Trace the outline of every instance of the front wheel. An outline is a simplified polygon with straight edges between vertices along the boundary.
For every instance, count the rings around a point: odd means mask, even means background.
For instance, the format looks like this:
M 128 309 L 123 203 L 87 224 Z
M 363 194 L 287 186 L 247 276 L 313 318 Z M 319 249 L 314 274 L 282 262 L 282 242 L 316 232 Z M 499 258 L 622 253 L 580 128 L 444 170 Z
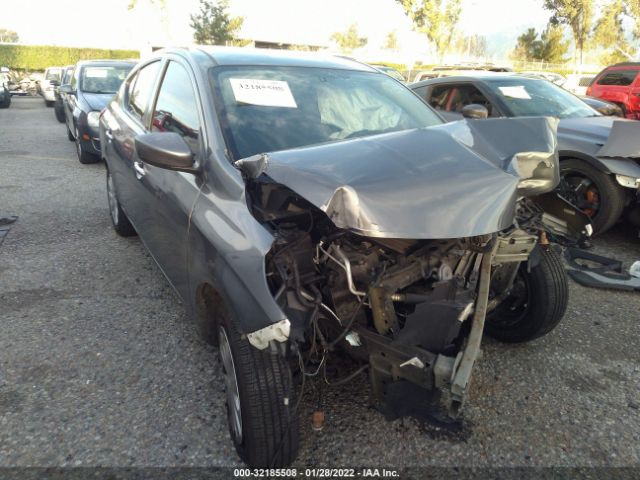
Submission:
M 137 235 L 135 229 L 122 209 L 118 200 L 111 172 L 107 169 L 107 178 L 106 183 L 108 203 L 111 218 L 114 229 L 118 235 L 125 237 Z
M 75 142 L 78 159 L 81 164 L 89 164 L 96 163 L 101 160 L 98 156 L 88 152 L 82 147 L 81 139 L 78 131 L 76 127 L 75 134 Z
M 558 325 L 565 313 L 568 301 L 568 286 L 567 277 L 560 258 L 558 254 L 551 250 L 539 250 L 540 256 L 539 263 L 529 270 L 527 263 L 522 263 L 519 267 L 514 283 L 508 296 L 486 317 L 485 330 L 488 335 L 498 340 L 509 343 L 527 342 L 547 334 Z
M 612 175 L 600 171 L 583 161 L 576 159 L 568 159 L 561 162 L 560 166 L 561 174 L 561 181 L 559 189 L 560 195 L 580 209 L 591 218 L 594 234 L 600 234 L 611 228 L 621 217 L 625 204 L 625 193 L 622 187 L 616 183 Z
M 239 456 L 252 468 L 280 468 L 288 466 L 295 459 L 298 450 L 299 432 L 297 413 L 293 411 L 295 400 L 291 371 L 288 364 L 280 354 L 258 349 L 252 346 L 240 332 L 228 314 L 221 314 L 218 328 L 219 342 L 219 351 L 225 379 L 227 412 L 230 433 Z

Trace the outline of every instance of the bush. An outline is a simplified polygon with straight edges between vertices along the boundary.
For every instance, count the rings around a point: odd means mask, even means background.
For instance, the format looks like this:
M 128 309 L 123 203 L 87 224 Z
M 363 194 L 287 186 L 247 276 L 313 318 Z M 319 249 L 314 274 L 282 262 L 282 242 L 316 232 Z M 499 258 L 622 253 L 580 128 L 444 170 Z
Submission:
M 74 64 L 80 60 L 101 59 L 124 59 L 139 58 L 139 51 L 135 50 L 117 50 L 86 48 L 78 48 L 47 46 L 5 45 L 0 45 L 0 65 L 19 70 L 43 70 L 51 66 L 62 66 Z

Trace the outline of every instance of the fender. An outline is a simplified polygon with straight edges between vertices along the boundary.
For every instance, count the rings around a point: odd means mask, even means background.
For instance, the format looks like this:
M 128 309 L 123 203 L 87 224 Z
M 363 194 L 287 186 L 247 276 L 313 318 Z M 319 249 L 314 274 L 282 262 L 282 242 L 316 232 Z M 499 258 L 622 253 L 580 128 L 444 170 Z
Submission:
M 595 157 L 582 152 L 567 150 L 563 150 L 559 152 L 561 164 L 562 167 L 562 161 L 571 158 L 576 158 L 584 161 L 593 167 L 606 174 L 622 175 L 636 178 L 640 178 L 640 166 L 631 159 L 625 158 L 609 158 Z

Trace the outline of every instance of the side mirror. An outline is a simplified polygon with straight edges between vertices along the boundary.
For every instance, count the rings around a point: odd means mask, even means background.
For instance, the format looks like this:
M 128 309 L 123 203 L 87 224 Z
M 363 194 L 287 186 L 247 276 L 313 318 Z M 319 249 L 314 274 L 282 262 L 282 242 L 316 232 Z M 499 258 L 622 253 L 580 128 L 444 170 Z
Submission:
M 160 168 L 191 173 L 196 171 L 193 165 L 193 154 L 187 144 L 181 136 L 174 132 L 153 132 L 151 133 L 143 134 L 136 137 L 135 144 L 138 157 L 145 162 L 149 164 Z
M 60 85 L 59 81 L 57 80 L 50 80 L 50 85 L 55 87 Z
M 70 84 L 64 84 L 59 87 L 59 92 L 62 93 L 74 95 L 75 93 Z
M 488 112 L 487 108 L 482 105 L 478 104 L 470 104 L 465 106 L 462 110 L 462 114 L 464 118 L 473 119 L 486 119 L 488 116 Z

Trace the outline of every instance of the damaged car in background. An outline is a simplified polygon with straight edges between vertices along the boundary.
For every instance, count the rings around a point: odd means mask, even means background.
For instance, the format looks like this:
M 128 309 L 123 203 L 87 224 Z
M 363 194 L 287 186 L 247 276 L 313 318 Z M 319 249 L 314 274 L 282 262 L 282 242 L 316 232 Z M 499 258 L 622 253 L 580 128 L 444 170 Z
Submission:
M 557 192 L 591 218 L 594 234 L 600 234 L 610 229 L 623 216 L 640 228 L 640 123 L 622 118 L 604 116 L 567 91 L 545 80 L 510 75 L 494 74 L 486 75 L 460 76 L 424 81 L 409 86 L 448 121 L 456 121 L 469 114 L 477 118 L 490 118 L 536 116 L 559 118 L 558 135 L 561 179 Z
M 466 400 L 484 332 L 504 342 L 525 342 L 549 333 L 561 320 L 567 305 L 568 290 L 564 269 L 548 238 L 573 227 L 540 205 L 557 205 L 560 213 L 574 210 L 551 193 L 560 181 L 554 118 L 497 119 L 484 122 L 462 121 L 448 124 L 404 86 L 375 69 L 346 59 L 288 52 L 196 47 L 159 52 L 133 70 L 100 118 L 102 153 L 106 160 L 109 207 L 114 228 L 121 236 L 138 233 L 184 302 L 204 338 L 218 346 L 225 382 L 230 435 L 241 458 L 253 467 L 285 466 L 296 458 L 299 440 L 299 406 L 307 383 L 315 379 L 331 386 L 342 384 L 367 371 L 375 404 L 383 408 L 397 392 L 412 392 L 406 398 L 419 403 L 441 391 L 440 405 L 455 417 Z M 345 376 L 331 374 L 339 349 L 352 359 L 353 367 Z M 127 110 L 127 93 L 133 84 L 147 95 L 138 99 L 136 117 Z

